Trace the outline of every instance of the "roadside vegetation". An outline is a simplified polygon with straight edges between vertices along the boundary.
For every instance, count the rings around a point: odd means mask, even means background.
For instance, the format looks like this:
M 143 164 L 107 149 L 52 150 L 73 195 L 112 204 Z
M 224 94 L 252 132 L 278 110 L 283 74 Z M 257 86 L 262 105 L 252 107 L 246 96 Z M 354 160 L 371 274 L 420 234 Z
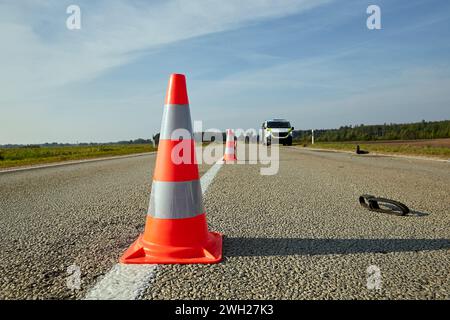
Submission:
M 149 152 L 157 150 L 150 144 L 108 144 L 106 145 L 88 145 L 66 146 L 26 146 L 16 147 L 0 148 L 0 168 L 4 168 L 29 165 L 57 162 L 71 160 L 89 159 L 103 157 L 124 155 Z
M 415 123 L 397 124 L 369 125 L 343 126 L 337 129 L 315 129 L 314 134 L 315 144 L 311 146 L 311 130 L 295 130 L 294 145 L 299 145 L 316 148 L 355 151 L 358 144 L 361 150 L 377 153 L 411 155 L 433 157 L 437 157 L 446 159 L 450 158 L 450 120 L 442 121 L 423 121 Z
M 448 139 L 448 146 L 442 145 L 434 145 L 431 140 L 429 144 L 424 141 L 420 141 L 424 143 L 418 143 L 414 141 L 397 143 L 362 143 L 356 142 L 352 143 L 346 142 L 319 142 L 312 145 L 309 143 L 301 143 L 297 142 L 297 145 L 300 145 L 308 147 L 324 149 L 340 150 L 351 151 L 355 152 L 357 144 L 359 145 L 361 150 L 367 151 L 370 153 L 389 154 L 421 156 L 430 157 L 435 157 L 445 159 L 450 159 L 450 139 Z
M 397 124 L 369 125 L 362 124 L 354 126 L 342 126 L 337 129 L 314 129 L 315 142 L 333 142 L 356 141 L 376 141 L 399 140 L 435 139 L 450 138 L 450 120 L 442 121 L 423 121 L 415 123 Z M 295 138 L 303 142 L 307 142 L 311 141 L 311 130 L 295 130 Z

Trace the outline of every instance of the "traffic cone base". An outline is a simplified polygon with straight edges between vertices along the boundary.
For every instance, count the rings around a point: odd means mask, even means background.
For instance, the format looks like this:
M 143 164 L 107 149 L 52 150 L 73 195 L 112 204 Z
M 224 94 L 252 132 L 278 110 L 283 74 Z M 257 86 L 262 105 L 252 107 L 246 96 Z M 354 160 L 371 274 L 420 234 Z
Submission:
M 233 146 L 228 146 L 228 142 L 227 141 L 227 145 L 225 150 L 224 161 L 229 162 L 231 161 L 232 162 L 237 160 L 235 152 L 234 144 Z
M 129 248 L 120 259 L 120 263 L 129 264 L 208 264 L 217 263 L 222 260 L 222 236 L 220 233 L 207 231 L 206 216 L 203 214 L 192 218 L 182 219 L 160 219 L 148 216 L 146 224 L 146 233 L 140 236 Z M 170 234 L 173 236 L 167 237 L 161 237 L 161 234 Z
M 228 163 L 229 162 L 233 162 L 237 161 L 237 159 L 235 155 L 234 154 L 230 155 L 231 154 L 226 154 L 224 157 L 224 161 Z

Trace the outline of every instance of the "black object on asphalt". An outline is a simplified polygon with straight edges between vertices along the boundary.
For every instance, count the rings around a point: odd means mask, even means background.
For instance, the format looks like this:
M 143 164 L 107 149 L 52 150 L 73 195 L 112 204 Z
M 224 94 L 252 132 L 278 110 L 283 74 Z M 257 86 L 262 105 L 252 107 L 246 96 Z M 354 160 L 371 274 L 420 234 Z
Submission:
M 409 208 L 404 204 L 400 202 L 393 200 L 385 198 L 377 197 L 370 195 L 364 194 L 359 197 L 359 201 L 361 205 L 371 211 L 392 214 L 402 216 L 406 215 L 410 212 Z M 382 208 L 380 207 L 380 203 L 384 207 Z M 388 208 L 390 209 L 383 209 Z
M 356 154 L 367 154 L 370 152 L 363 150 L 361 150 L 359 145 L 357 145 L 356 150 Z

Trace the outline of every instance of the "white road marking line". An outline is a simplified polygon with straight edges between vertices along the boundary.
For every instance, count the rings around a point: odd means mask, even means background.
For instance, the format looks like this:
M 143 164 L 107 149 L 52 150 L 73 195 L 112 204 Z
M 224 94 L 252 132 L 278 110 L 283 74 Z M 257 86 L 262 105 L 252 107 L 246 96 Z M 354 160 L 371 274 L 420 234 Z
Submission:
M 225 162 L 221 159 L 215 163 L 201 178 L 200 181 L 202 190 L 202 194 L 205 194 L 206 191 L 214 178 L 224 163 Z
M 155 275 L 157 265 L 140 265 L 116 264 L 88 293 L 85 298 L 87 300 L 133 300 L 140 296 L 145 290 L 147 285 L 151 283 Z
M 139 299 L 144 292 L 152 283 L 155 278 L 158 269 L 158 265 L 147 265 L 119 264 L 115 264 L 109 272 L 104 275 L 101 279 L 93 288 L 89 290 L 84 299 L 87 300 L 134 300 Z M 216 175 L 224 163 L 222 159 L 219 159 L 200 179 L 202 190 L 202 194 L 204 195 Z
M 152 152 L 147 152 L 143 153 L 133 154 L 118 156 L 105 157 L 89 159 L 69 161 L 60 162 L 40 165 L 34 165 L 23 167 L 15 167 L 8 169 L 0 169 L 0 173 L 8 173 L 35 169 L 39 169 L 55 167 L 62 166 L 77 164 L 81 164 L 85 163 L 101 161 L 110 160 L 129 158 L 143 156 L 147 155 L 156 154 L 156 150 Z

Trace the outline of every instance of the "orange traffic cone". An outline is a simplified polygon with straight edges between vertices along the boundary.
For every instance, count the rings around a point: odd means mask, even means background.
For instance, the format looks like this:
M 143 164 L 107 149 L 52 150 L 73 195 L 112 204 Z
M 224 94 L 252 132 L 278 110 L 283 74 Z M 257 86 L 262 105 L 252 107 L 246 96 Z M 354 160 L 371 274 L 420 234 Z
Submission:
M 231 129 L 227 129 L 226 144 L 224 157 L 224 161 L 228 162 L 237 160 L 236 155 L 236 144 L 235 140 L 234 133 Z
M 131 264 L 178 264 L 201 263 L 215 263 L 220 261 L 222 257 L 222 235 L 215 232 L 209 232 L 202 200 L 202 196 L 197 163 L 195 157 L 195 144 L 193 138 L 185 75 L 171 74 L 166 98 L 159 144 L 153 179 L 149 208 L 144 232 L 120 258 L 120 262 Z M 173 139 L 172 134 L 176 129 L 183 129 L 190 134 L 190 138 L 178 139 Z M 181 150 L 183 162 L 173 159 L 174 155 L 180 154 L 179 149 L 183 145 L 188 147 Z

